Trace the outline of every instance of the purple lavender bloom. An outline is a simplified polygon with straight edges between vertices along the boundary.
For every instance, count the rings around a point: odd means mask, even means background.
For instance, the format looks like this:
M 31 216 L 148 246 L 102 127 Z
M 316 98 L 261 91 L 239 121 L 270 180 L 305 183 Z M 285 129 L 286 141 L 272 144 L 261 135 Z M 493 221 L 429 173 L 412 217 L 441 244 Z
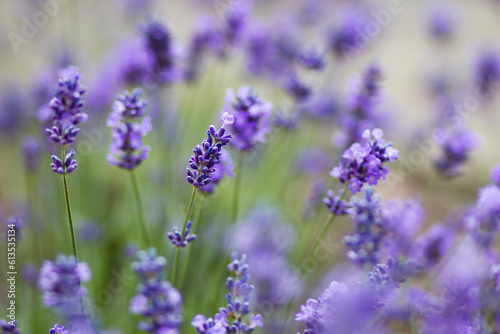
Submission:
M 91 277 L 91 273 L 87 264 L 83 262 L 79 262 L 72 256 L 59 255 L 55 262 L 49 261 L 45 261 L 41 267 L 38 283 L 39 287 L 43 294 L 43 302 L 46 307 L 53 307 L 57 309 L 60 314 L 72 320 L 73 319 L 84 316 L 84 312 L 82 308 L 82 298 L 87 294 L 87 290 L 82 287 L 81 283 L 89 281 Z
M 220 308 L 220 313 L 217 313 L 214 318 L 207 319 L 204 315 L 198 315 L 193 318 L 191 324 L 200 334 L 231 333 L 251 333 L 258 327 L 263 327 L 262 317 L 260 314 L 256 315 L 252 314 L 250 318 L 250 324 L 244 323 L 244 317 L 250 313 L 250 294 L 254 289 L 253 285 L 247 283 L 249 277 L 248 272 L 248 266 L 246 263 L 246 257 L 244 254 L 239 260 L 237 253 L 233 251 L 232 256 L 232 262 L 227 266 L 231 276 L 227 278 L 226 285 L 230 293 L 226 294 L 227 306 Z M 233 320 L 232 325 L 228 323 L 227 317 Z
M 312 70 L 320 70 L 324 68 L 325 64 L 325 54 L 321 52 L 319 52 L 315 47 L 311 47 L 299 53 L 299 59 L 302 65 L 306 68 Z
M 338 18 L 336 26 L 331 29 L 328 34 L 328 44 L 331 50 L 336 57 L 342 59 L 350 57 L 360 52 L 362 45 L 361 46 L 360 36 L 358 31 L 363 29 L 365 21 L 357 10 L 350 8 L 343 8 Z
M 63 162 L 56 155 L 52 155 L 51 158 L 53 162 L 52 161 L 51 167 L 54 172 L 62 175 L 63 174 L 69 174 L 73 171 L 78 167 L 77 162 L 74 158 L 75 152 L 74 150 L 71 150 L 66 156 Z
M 480 55 L 476 67 L 476 86 L 482 90 L 482 94 L 490 93 L 490 97 L 495 90 L 497 86 L 500 81 L 500 56 L 498 52 L 491 50 L 487 50 Z
M 16 329 L 17 324 L 17 320 L 15 320 L 8 322 L 6 320 L 2 319 L 0 321 L 0 334 L 19 334 L 21 333 L 19 329 Z
M 207 139 L 202 141 L 201 146 L 197 145 L 193 150 L 194 154 L 189 161 L 189 168 L 186 168 L 187 174 L 187 181 L 195 187 L 200 188 L 208 185 L 214 180 L 210 177 L 217 170 L 213 167 L 221 162 L 222 151 L 222 147 L 228 144 L 232 140 L 232 135 L 225 134 L 225 126 L 234 122 L 234 116 L 226 112 L 221 117 L 223 124 L 218 131 L 212 124 L 207 131 Z
M 33 265 L 29 264 L 24 264 L 22 270 L 22 276 L 25 283 L 30 286 L 36 288 L 37 284 L 38 276 L 38 272 L 36 268 Z
M 229 247 L 247 255 L 246 261 L 252 269 L 252 280 L 256 287 L 255 292 L 256 308 L 260 305 L 267 305 L 271 302 L 276 306 L 285 305 L 293 295 L 299 284 L 298 280 L 289 263 L 288 256 L 296 238 L 295 232 L 275 208 L 264 205 L 258 205 L 249 212 L 244 218 L 237 222 L 233 230 L 228 231 Z M 262 261 L 263 257 L 267 261 Z M 274 270 L 269 270 L 270 266 Z
M 478 146 L 479 142 L 478 138 L 476 134 L 462 127 L 457 127 L 452 129 L 443 130 L 443 134 L 441 148 L 442 151 L 440 156 L 436 159 L 435 164 L 436 168 L 447 177 L 453 177 L 458 175 L 464 167 L 464 163 L 468 160 L 471 151 Z
M 192 222 L 188 220 L 186 228 L 183 234 L 181 233 L 177 227 L 174 227 L 174 228 L 173 232 L 168 232 L 167 236 L 172 243 L 175 247 L 186 247 L 188 244 L 196 239 L 196 235 L 194 234 L 189 235 L 190 230 L 192 226 Z
M 76 67 L 71 66 L 61 70 L 58 85 L 58 89 L 54 98 L 51 100 L 49 105 L 52 110 L 52 127 L 45 130 L 52 140 L 61 145 L 66 145 L 73 142 L 80 129 L 76 128 L 76 125 L 87 120 L 88 116 L 82 110 L 84 103 L 81 96 L 86 92 L 86 88 L 80 84 L 80 75 Z
M 455 239 L 455 231 L 441 224 L 437 224 L 432 226 L 432 227 L 416 240 L 410 253 L 411 259 L 418 265 L 423 268 L 428 268 L 438 263 L 446 254 L 451 248 Z
M 296 103 L 303 102 L 307 100 L 310 96 L 312 92 L 311 93 L 311 88 L 300 81 L 296 74 L 292 73 L 288 78 L 284 84 L 284 88 L 294 99 Z
M 140 278 L 141 282 L 137 288 L 137 293 L 132 299 L 130 303 L 129 309 L 132 314 L 138 314 L 150 319 L 147 321 L 141 321 L 138 325 L 138 329 L 148 332 L 157 334 L 170 333 L 175 334 L 180 333 L 178 329 L 182 321 L 181 309 L 182 297 L 178 290 L 173 287 L 165 279 L 165 275 L 164 271 L 166 264 L 166 259 L 157 255 L 155 248 L 151 248 L 147 251 L 139 251 L 137 254 L 139 261 L 133 263 L 132 268 Z
M 224 32 L 228 45 L 233 46 L 239 44 L 242 39 L 243 39 L 245 30 L 247 26 L 248 17 L 250 16 L 250 1 L 240 1 L 238 5 L 230 7 L 225 14 L 225 20 L 226 26 Z
M 167 84 L 178 79 L 182 76 L 176 63 L 175 52 L 171 34 L 163 24 L 150 18 L 146 24 L 141 29 L 144 35 L 145 42 L 152 64 L 151 72 L 154 74 L 155 78 L 158 82 Z
M 234 115 L 234 121 L 229 128 L 233 136 L 232 144 L 235 148 L 242 151 L 248 151 L 254 149 L 257 144 L 265 142 L 266 138 L 266 134 L 270 132 L 269 125 L 272 109 L 272 104 L 261 99 L 255 91 L 249 87 L 241 87 L 236 94 L 230 88 L 226 94 L 224 112 L 228 112 Z
M 10 243 L 14 241 L 14 239 L 16 244 L 20 242 L 22 238 L 21 229 L 23 228 L 23 224 L 21 222 L 17 217 L 13 216 L 6 221 L 6 241 Z
M 149 146 L 143 146 L 142 137 L 151 131 L 152 127 L 150 117 L 144 117 L 143 109 L 147 103 L 139 98 L 142 93 L 141 89 L 136 89 L 130 94 L 126 90 L 123 95 L 118 96 L 113 107 L 113 111 L 110 115 L 106 123 L 108 127 L 112 127 L 112 135 L 113 141 L 110 147 L 110 154 L 108 154 L 108 163 L 111 165 L 117 165 L 118 167 L 130 170 L 135 168 L 139 165 L 147 158 L 150 151 Z M 142 123 L 132 121 L 142 119 Z
M 485 248 L 489 248 L 500 230 L 500 188 L 495 185 L 489 185 L 479 190 L 478 198 L 474 207 L 466 215 L 464 221 L 466 228 L 470 231 L 477 242 Z
M 380 179 L 384 180 L 389 171 L 388 167 L 381 165 L 385 162 L 390 161 L 395 161 L 398 157 L 398 151 L 392 147 L 392 143 L 386 142 L 383 138 L 383 132 L 379 129 L 375 129 L 371 131 L 367 129 L 363 132 L 363 137 L 367 142 L 363 148 L 360 143 L 355 143 L 347 150 L 343 153 L 343 158 L 347 159 L 346 166 L 341 163 L 336 167 L 334 167 L 330 175 L 338 179 L 342 183 L 347 183 L 350 190 L 354 193 L 359 192 L 363 184 L 376 185 Z
M 65 326 L 64 325 L 60 326 L 57 324 L 55 324 L 54 327 L 49 330 L 49 334 L 70 334 L 69 330 L 66 330 Z
M 212 182 L 200 188 L 201 191 L 206 194 L 211 194 L 215 191 L 215 187 L 221 182 L 225 176 L 234 177 L 233 170 L 233 164 L 230 155 L 226 151 L 222 151 L 222 154 L 220 158 L 220 163 L 217 164 L 212 168 L 216 170 L 210 175 Z
M 2 93 L 0 99 L 0 133 L 7 135 L 12 135 L 19 131 L 23 121 L 26 110 L 26 98 L 23 96 L 21 88 L 14 84 L 12 86 L 5 89 Z
M 494 167 L 493 167 L 490 173 L 490 178 L 493 183 L 499 187 L 500 187 L 500 164 L 498 164 Z
M 379 250 L 382 240 L 386 233 L 385 228 L 385 222 L 383 218 L 381 200 L 379 196 L 375 196 L 372 188 L 366 186 L 362 193 L 363 197 L 355 198 L 351 204 L 350 215 L 355 227 L 355 234 L 343 237 L 343 241 L 350 249 L 347 254 L 348 258 L 355 264 L 363 265 L 368 264 L 373 266 L 379 262 Z
M 27 172 L 35 172 L 38 170 L 40 162 L 40 156 L 41 146 L 36 138 L 28 136 L 24 138 L 22 145 L 22 153 L 24 160 L 24 165 Z
M 318 299 L 309 299 L 306 304 L 301 306 L 301 311 L 296 314 L 295 320 L 306 324 L 305 334 L 324 334 L 357 333 L 363 334 L 374 333 L 381 333 L 373 325 L 373 317 L 377 314 L 376 311 L 383 305 L 380 300 L 381 294 L 372 285 L 355 282 L 341 283 L 333 281 L 330 285 L 321 295 Z
M 323 199 L 323 202 L 329 210 L 333 215 L 346 215 L 348 212 L 349 205 L 342 199 L 341 198 L 343 197 L 344 191 L 340 191 L 338 196 L 334 195 L 333 191 L 329 190 L 328 189 L 327 196 L 327 197 Z

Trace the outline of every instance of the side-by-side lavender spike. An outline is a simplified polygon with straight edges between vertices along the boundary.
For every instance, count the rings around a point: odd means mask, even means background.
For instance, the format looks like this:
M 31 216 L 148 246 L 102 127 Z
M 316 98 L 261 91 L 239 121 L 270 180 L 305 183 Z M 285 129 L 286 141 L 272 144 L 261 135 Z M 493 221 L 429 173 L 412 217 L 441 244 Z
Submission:
M 339 192 L 339 196 L 335 196 L 333 192 L 334 191 L 328 190 L 327 195 L 327 197 L 323 199 L 323 201 L 331 213 L 335 215 L 343 215 L 347 214 L 349 206 L 342 198 L 344 192 L 343 191 Z
M 134 89 L 131 93 L 124 91 L 123 95 L 119 95 L 113 107 L 113 110 L 107 121 L 107 126 L 112 128 L 112 136 L 113 140 L 110 146 L 110 154 L 107 155 L 109 165 L 117 165 L 118 167 L 130 170 L 135 168 L 139 165 L 147 158 L 150 151 L 149 146 L 145 146 L 141 138 L 151 131 L 152 127 L 150 117 L 144 117 L 144 108 L 147 102 L 139 99 L 142 93 L 141 89 Z
M 200 334 L 225 333 L 243 333 L 247 334 L 252 332 L 258 327 L 264 327 L 261 314 L 256 315 L 252 314 L 248 324 L 244 322 L 244 317 L 250 313 L 250 294 L 254 289 L 253 285 L 247 283 L 249 277 L 248 272 L 248 266 L 246 263 L 246 257 L 244 254 L 239 260 L 238 255 L 235 251 L 232 255 L 232 261 L 227 267 L 231 275 L 227 279 L 226 286 L 230 292 L 226 295 L 227 302 L 227 306 L 220 308 L 220 313 L 218 313 L 212 318 L 207 318 L 203 315 L 199 314 L 193 318 L 191 324 Z M 229 324 L 228 319 L 233 319 L 232 324 Z
M 189 161 L 189 168 L 186 168 L 187 176 L 187 181 L 195 187 L 200 188 L 208 185 L 213 181 L 211 175 L 217 170 L 213 167 L 221 162 L 222 151 L 222 147 L 228 144 L 232 140 L 232 135 L 225 134 L 226 132 L 225 126 L 231 124 L 235 121 L 235 117 L 229 113 L 225 112 L 221 117 L 223 124 L 218 131 L 212 124 L 207 131 L 207 139 L 202 141 L 201 145 L 197 145 L 193 150 L 194 154 Z
M 74 256 L 59 255 L 54 262 L 46 260 L 40 268 L 40 273 L 38 282 L 40 290 L 43 294 L 43 301 L 45 306 L 56 308 L 58 312 L 69 320 L 74 320 L 85 317 L 84 311 L 82 307 L 82 298 L 87 294 L 87 290 L 82 287 L 81 283 L 89 281 L 91 277 L 91 273 L 87 264 L 83 262 L 77 262 Z
M 354 193 L 359 192 L 364 184 L 375 185 L 380 179 L 385 180 L 386 176 L 389 172 L 388 167 L 381 165 L 385 162 L 390 161 L 395 161 L 398 157 L 398 151 L 392 147 L 392 143 L 386 142 L 383 138 L 383 132 L 379 129 L 375 129 L 371 131 L 367 129 L 363 134 L 363 138 L 368 142 L 363 146 L 358 143 L 354 143 L 349 149 L 344 152 L 343 157 L 347 160 L 345 168 L 341 162 L 338 167 L 334 167 L 330 175 L 338 179 L 342 183 L 347 183 L 350 190 Z
M 70 331 L 66 329 L 64 325 L 60 326 L 57 324 L 55 324 L 54 327 L 49 330 L 49 334 L 70 334 Z
M 189 234 L 190 230 L 192 226 L 192 222 L 188 221 L 186 228 L 183 234 L 177 227 L 174 227 L 174 228 L 173 232 L 168 232 L 167 236 L 172 243 L 175 247 L 186 247 L 188 244 L 196 239 L 196 235 L 194 234 Z
M 235 95 L 233 89 L 229 89 L 226 94 L 224 111 L 233 114 L 235 118 L 233 123 L 229 128 L 233 137 L 232 145 L 237 149 L 244 151 L 252 150 L 259 143 L 265 142 L 267 133 L 270 131 L 269 125 L 272 111 L 272 104 L 261 99 L 257 93 L 250 87 L 241 87 Z
M 178 328 L 182 322 L 181 307 L 182 297 L 179 291 L 173 287 L 165 279 L 165 275 L 164 271 L 166 264 L 166 259 L 157 255 L 155 248 L 151 248 L 147 251 L 140 251 L 137 253 L 138 261 L 132 264 L 132 268 L 140 278 L 141 282 L 137 288 L 137 293 L 132 299 L 129 307 L 130 313 L 142 315 L 150 320 L 148 322 L 144 321 L 139 322 L 138 329 L 151 333 L 159 334 L 164 333 L 179 334 Z
M 16 329 L 17 324 L 17 320 L 15 320 L 7 322 L 6 320 L 2 319 L 0 321 L 0 334 L 19 334 L 22 332 L 18 329 Z

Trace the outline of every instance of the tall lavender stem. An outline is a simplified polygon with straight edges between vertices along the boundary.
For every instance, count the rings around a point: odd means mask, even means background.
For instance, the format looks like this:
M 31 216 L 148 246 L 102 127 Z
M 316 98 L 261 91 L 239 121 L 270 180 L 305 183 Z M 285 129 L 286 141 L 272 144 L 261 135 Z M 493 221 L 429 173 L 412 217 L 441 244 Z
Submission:
M 243 170 L 243 165 L 244 153 L 245 152 L 241 151 L 239 152 L 238 167 L 237 165 L 238 170 L 235 176 L 235 180 L 233 198 L 232 218 L 232 222 L 235 223 L 238 218 L 239 196 L 239 190 L 241 183 L 242 176 Z
M 66 169 L 62 175 L 64 191 L 66 208 L 67 214 L 70 233 L 70 237 L 72 246 L 72 252 L 75 257 L 76 260 L 78 261 L 76 242 L 73 223 L 71 208 L 70 203 L 68 187 Z M 61 157 L 65 157 L 65 145 L 61 146 Z
M 138 217 L 140 225 L 145 242 L 148 247 L 151 247 L 151 241 L 147 228 L 144 217 L 142 202 L 141 196 L 140 194 L 138 182 L 135 174 L 134 169 L 130 169 L 130 172 L 136 204 Z
M 172 274 L 172 276 L 171 280 L 172 286 L 176 286 L 177 281 L 178 271 L 180 256 L 180 247 L 177 247 Z M 193 186 L 193 189 L 190 200 L 188 205 L 188 209 L 185 218 L 182 231 L 185 231 L 188 223 L 189 217 L 191 213 L 197 188 Z

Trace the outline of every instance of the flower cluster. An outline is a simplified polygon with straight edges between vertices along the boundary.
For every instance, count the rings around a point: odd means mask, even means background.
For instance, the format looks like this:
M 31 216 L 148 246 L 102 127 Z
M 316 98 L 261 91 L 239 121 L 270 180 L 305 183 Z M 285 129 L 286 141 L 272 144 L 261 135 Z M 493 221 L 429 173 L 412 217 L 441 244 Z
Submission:
M 334 195 L 333 191 L 329 190 L 327 192 L 327 197 L 323 199 L 323 202 L 332 214 L 337 215 L 343 215 L 347 214 L 347 210 L 349 207 L 345 200 L 342 199 L 343 195 L 344 195 L 344 191 L 340 191 L 339 196 Z
M 244 317 L 250 313 L 249 305 L 250 295 L 255 288 L 247 283 L 249 277 L 248 272 L 248 266 L 246 263 L 246 257 L 244 254 L 239 260 L 236 252 L 232 253 L 232 261 L 228 266 L 231 275 L 226 282 L 226 286 L 230 292 L 226 295 L 227 301 L 227 306 L 220 309 L 220 313 L 217 313 L 214 318 L 207 319 L 205 316 L 200 314 L 194 317 L 191 324 L 199 333 L 204 334 L 229 333 L 243 333 L 247 334 L 252 332 L 258 327 L 263 327 L 262 318 L 260 314 L 256 315 L 252 314 L 248 326 L 244 321 Z M 227 318 L 235 319 L 232 324 L 229 324 Z
M 463 127 L 458 127 L 445 131 L 443 129 L 443 134 L 441 146 L 441 155 L 436 159 L 435 164 L 439 171 L 445 175 L 451 177 L 456 175 L 460 172 L 468 158 L 472 150 L 478 146 L 478 139 L 476 134 L 471 131 L 466 129 Z
M 79 123 L 87 121 L 88 116 L 82 110 L 84 103 L 81 96 L 85 93 L 86 88 L 80 84 L 80 75 L 76 67 L 71 66 L 61 71 L 57 91 L 54 98 L 50 102 L 50 106 L 52 113 L 52 127 L 45 130 L 53 142 L 57 143 L 63 147 L 74 142 L 76 136 L 81 130 L 76 127 Z M 61 159 L 53 155 L 52 158 L 53 161 L 52 168 L 58 174 L 71 173 L 77 166 L 76 161 L 71 164 L 71 168 L 66 164 L 67 156 L 63 164 Z M 59 166 L 56 169 L 53 165 Z
M 52 162 L 51 167 L 54 172 L 59 174 L 63 174 L 67 173 L 68 174 L 75 170 L 78 167 L 77 162 L 74 158 L 75 152 L 76 151 L 72 150 L 64 157 L 64 161 L 63 161 L 58 157 L 54 155 L 51 156 L 52 160 Z
M 350 249 L 347 255 L 354 263 L 362 265 L 366 264 L 373 265 L 377 264 L 379 259 L 379 252 L 380 244 L 385 233 L 384 220 L 382 214 L 382 207 L 380 203 L 380 197 L 375 196 L 372 188 L 366 186 L 362 193 L 362 197 L 352 200 L 351 217 L 355 225 L 355 234 L 350 236 L 345 236 L 343 239 L 344 242 Z
M 165 279 L 164 274 L 166 263 L 165 258 L 158 256 L 155 249 L 151 248 L 147 251 L 140 251 L 137 253 L 138 261 L 132 264 L 132 268 L 140 278 L 141 282 L 138 286 L 137 293 L 133 298 L 130 303 L 129 309 L 132 314 L 138 314 L 150 319 L 150 322 L 142 321 L 137 325 L 140 330 L 152 333 L 179 333 L 178 329 L 182 321 L 181 309 L 182 297 L 179 291 L 173 287 Z
M 226 112 L 221 117 L 223 124 L 218 131 L 212 124 L 207 131 L 207 139 L 203 140 L 201 146 L 198 145 L 193 149 L 194 155 L 190 157 L 189 164 L 189 168 L 186 168 L 187 176 L 187 181 L 195 187 L 200 188 L 208 185 L 214 180 L 210 177 L 217 170 L 213 167 L 221 162 L 222 151 L 222 147 L 228 144 L 232 140 L 232 135 L 225 134 L 226 131 L 225 126 L 233 123 L 235 119 L 234 116 Z
M 19 334 L 21 333 L 19 329 L 16 329 L 17 324 L 17 320 L 11 321 L 12 322 L 7 322 L 3 319 L 1 319 L 0 322 L 0 334 Z M 14 323 L 14 325 L 11 324 Z
M 196 235 L 194 234 L 189 234 L 190 230 L 192 226 L 192 222 L 188 220 L 186 228 L 183 234 L 182 234 L 176 226 L 173 231 L 174 232 L 168 232 L 167 236 L 172 243 L 175 247 L 186 247 L 188 244 L 196 239 Z
M 372 131 L 366 129 L 363 134 L 363 138 L 368 142 L 363 146 L 358 143 L 354 143 L 351 147 L 344 152 L 343 157 L 347 160 L 345 168 L 341 162 L 338 167 L 334 167 L 330 175 L 339 179 L 341 183 L 348 183 L 348 188 L 354 193 L 359 192 L 364 184 L 375 185 L 380 179 L 384 180 L 389 171 L 388 167 L 381 165 L 385 162 L 390 161 L 395 161 L 398 157 L 398 151 L 392 147 L 392 143 L 386 142 L 383 138 L 383 132 L 379 128 Z
M 237 149 L 243 151 L 252 150 L 257 144 L 265 141 L 266 134 L 270 131 L 269 124 L 271 118 L 272 104 L 261 99 L 255 91 L 249 87 L 241 87 L 236 94 L 232 89 L 227 91 L 226 95 L 224 112 L 229 112 L 234 115 L 235 119 L 229 129 L 233 135 L 233 146 Z
M 108 127 L 112 127 L 112 136 L 113 140 L 110 146 L 110 154 L 108 154 L 108 163 L 129 170 L 133 169 L 142 163 L 148 157 L 150 150 L 149 146 L 145 146 L 141 138 L 151 131 L 152 127 L 150 117 L 144 117 L 144 108 L 147 102 L 139 99 L 142 93 L 141 89 L 134 89 L 131 94 L 126 90 L 123 95 L 118 96 L 113 107 L 113 111 L 110 115 L 106 123 Z M 134 122 L 134 120 L 140 120 L 142 117 L 142 122 Z
M 72 319 L 84 316 L 84 312 L 82 308 L 82 298 L 87 294 L 87 290 L 83 288 L 81 284 L 90 280 L 91 276 L 90 270 L 87 264 L 83 262 L 79 262 L 72 256 L 59 255 L 54 262 L 46 260 L 41 267 L 38 281 L 39 287 L 43 294 L 43 302 L 46 307 L 55 307 L 61 314 L 69 319 Z
M 57 324 L 55 324 L 54 327 L 49 330 L 49 334 L 70 334 L 69 330 L 66 330 L 65 326 L 64 325 L 60 326 Z
M 316 49 L 316 48 L 312 47 L 305 50 L 299 54 L 299 59 L 301 63 L 305 68 L 313 70 L 320 70 L 324 68 L 325 64 L 325 54 L 320 52 Z

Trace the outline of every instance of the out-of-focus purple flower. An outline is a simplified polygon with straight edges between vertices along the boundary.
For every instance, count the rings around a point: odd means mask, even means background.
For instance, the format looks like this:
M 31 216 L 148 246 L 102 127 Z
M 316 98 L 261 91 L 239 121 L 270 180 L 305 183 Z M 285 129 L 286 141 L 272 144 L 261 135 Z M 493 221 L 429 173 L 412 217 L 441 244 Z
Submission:
M 17 217 L 13 216 L 6 220 L 6 241 L 9 243 L 15 242 L 16 244 L 20 242 L 22 238 L 21 229 L 23 228 L 23 224 L 21 222 Z
M 16 85 L 13 85 L 3 91 L 0 98 L 0 133 L 13 136 L 19 129 L 24 119 L 26 111 L 26 100 L 22 93 L 21 88 Z
M 186 169 L 187 175 L 187 181 L 195 187 L 200 188 L 208 185 L 213 181 L 211 175 L 217 170 L 213 167 L 221 162 L 222 151 L 222 147 L 228 144 L 232 140 L 232 135 L 225 134 L 226 131 L 225 126 L 234 123 L 234 116 L 226 112 L 221 117 L 223 124 L 218 131 L 212 124 L 207 131 L 207 139 L 202 141 L 202 144 L 197 146 L 193 149 L 194 155 L 190 157 L 189 164 L 189 168 Z
M 250 1 L 240 1 L 234 6 L 230 6 L 227 10 L 225 14 L 225 20 L 226 26 L 224 32 L 226 39 L 227 45 L 233 46 L 239 44 L 243 38 L 245 30 L 247 26 L 247 22 L 250 15 L 251 5 Z
M 482 90 L 482 95 L 487 93 L 491 96 L 500 82 L 500 54 L 497 52 L 492 50 L 488 50 L 480 54 L 476 67 L 476 86 Z
M 22 270 L 22 276 L 25 283 L 30 286 L 36 288 L 37 284 L 38 274 L 37 270 L 33 265 L 29 264 L 24 264 Z
M 355 227 L 355 234 L 343 237 L 343 241 L 350 249 L 347 254 L 348 258 L 356 264 L 365 265 L 365 264 L 374 265 L 379 262 L 379 250 L 382 239 L 386 233 L 385 228 L 385 224 L 382 213 L 383 206 L 380 204 L 381 198 L 375 195 L 372 188 L 366 186 L 362 193 L 362 197 L 356 198 L 351 202 L 350 215 Z
M 383 138 L 383 132 L 379 129 L 375 129 L 371 131 L 367 129 L 363 134 L 363 138 L 368 142 L 363 146 L 358 143 L 354 143 L 349 149 L 344 152 L 343 157 L 347 160 L 345 168 L 341 162 L 338 167 L 334 167 L 330 175 L 335 178 L 338 178 L 341 183 L 347 183 L 350 190 L 354 193 L 359 192 L 363 184 L 376 185 L 380 179 L 385 180 L 386 176 L 389 172 L 388 166 L 382 166 L 384 162 L 391 161 L 395 161 L 398 157 L 398 151 L 392 147 L 392 143 L 386 142 Z
M 329 30 L 327 38 L 328 45 L 335 56 L 340 59 L 350 58 L 360 52 L 363 47 L 365 47 L 362 38 L 364 37 L 358 32 L 363 30 L 366 22 L 365 20 L 358 10 L 352 8 L 343 7 L 339 13 L 335 26 Z
M 441 148 L 442 151 L 440 156 L 436 159 L 435 164 L 439 171 L 448 177 L 452 177 L 458 175 L 461 171 L 470 154 L 470 152 L 478 146 L 479 140 L 476 134 L 471 131 L 466 129 L 463 127 L 456 127 L 452 129 L 443 130 L 442 133 L 443 134 Z
M 253 285 L 247 283 L 249 277 L 248 272 L 248 266 L 246 263 L 246 257 L 244 254 L 239 260 L 237 253 L 233 251 L 232 256 L 232 261 L 227 267 L 231 276 L 227 278 L 226 285 L 230 293 L 226 294 L 227 306 L 220 308 L 220 313 L 217 313 L 214 318 L 207 319 L 204 315 L 198 315 L 193 318 L 191 324 L 200 334 L 229 333 L 250 333 L 258 327 L 263 327 L 262 317 L 260 314 L 256 315 L 251 315 L 249 324 L 245 323 L 244 317 L 250 313 L 250 295 L 254 289 Z M 229 324 L 227 318 L 233 319 L 232 324 Z
M 27 172 L 35 172 L 38 170 L 40 162 L 40 156 L 41 146 L 36 138 L 28 136 L 23 139 L 21 150 L 22 148 L 22 153 L 24 160 L 24 165 Z
M 500 187 L 500 164 L 497 164 L 496 166 L 491 169 L 490 176 L 491 181 L 496 185 Z
M 88 221 L 83 225 L 78 228 L 78 235 L 83 241 L 90 242 L 98 239 L 102 234 L 102 227 L 94 221 L 90 220 L 91 221 Z
M 55 324 L 54 327 L 49 330 L 49 334 L 70 334 L 69 330 L 66 330 L 65 326 L 64 325 L 60 326 L 57 324 Z
M 307 218 L 312 217 L 314 210 L 323 200 L 324 193 L 326 190 L 325 180 L 320 179 L 313 183 L 310 188 L 307 198 L 307 200 L 303 208 L 303 215 Z
M 327 196 L 327 197 L 323 199 L 323 204 L 324 202 L 326 206 L 333 215 L 346 215 L 348 212 L 349 205 L 347 204 L 345 200 L 341 199 L 343 196 L 344 191 L 340 191 L 338 196 L 334 195 L 333 191 L 329 190 L 328 189 Z
M 182 322 L 181 306 L 182 302 L 182 296 L 178 290 L 173 287 L 164 278 L 165 273 L 166 259 L 158 255 L 155 249 L 151 248 L 147 251 L 140 251 L 137 253 L 138 261 L 132 264 L 132 268 L 140 278 L 141 282 L 137 288 L 137 293 L 132 299 L 129 307 L 130 313 L 142 315 L 150 320 L 148 321 L 140 321 L 137 329 L 152 333 L 166 333 L 179 334 L 179 327 Z
M 230 88 L 226 94 L 224 111 L 234 115 L 234 121 L 229 128 L 233 136 L 232 145 L 239 150 L 246 151 L 254 149 L 257 144 L 265 142 L 266 138 L 266 134 L 270 131 L 269 125 L 272 109 L 272 104 L 261 99 L 255 91 L 250 87 L 241 87 L 236 94 Z
M 215 187 L 222 181 L 225 176 L 234 177 L 233 170 L 233 164 L 230 156 L 228 152 L 222 150 L 222 154 L 220 158 L 220 163 L 217 164 L 212 168 L 216 170 L 210 175 L 212 182 L 200 188 L 201 191 L 206 194 L 211 194 L 215 191 Z
M 192 222 L 188 220 L 184 233 L 181 233 L 177 227 L 174 227 L 174 228 L 173 232 L 168 232 L 167 236 L 172 243 L 175 247 L 186 247 L 188 244 L 196 239 L 196 235 L 194 234 L 189 234 L 190 230 L 192 226 Z
M 143 33 L 149 56 L 152 60 L 152 66 L 151 71 L 154 75 L 156 81 L 164 84 L 168 84 L 181 78 L 182 76 L 181 69 L 178 67 L 175 50 L 173 43 L 171 34 L 165 26 L 160 22 L 150 18 L 141 29 Z
M 373 327 L 373 319 L 377 313 L 376 311 L 382 306 L 380 293 L 370 285 L 359 282 L 353 282 L 341 283 L 334 280 L 330 285 L 321 295 L 318 299 L 309 299 L 306 304 L 301 306 L 301 311 L 295 315 L 295 320 L 305 323 L 306 327 L 305 334 L 324 334 L 357 333 L 367 334 L 380 332 Z
M 258 205 L 236 224 L 233 230 L 229 232 L 229 247 L 247 255 L 247 263 L 252 269 L 252 280 L 256 286 L 255 297 L 258 305 L 267 305 L 270 301 L 275 305 L 285 305 L 293 295 L 299 283 L 288 261 L 288 255 L 294 244 L 295 232 L 276 209 L 265 205 Z M 262 261 L 263 257 L 267 261 Z M 274 270 L 269 270 L 270 266 Z
M 423 268 L 428 268 L 437 264 L 447 253 L 453 245 L 456 235 L 455 231 L 448 227 L 442 224 L 436 224 L 429 228 L 424 234 L 417 238 L 410 253 L 411 259 L 418 265 Z
M 320 70 L 324 68 L 325 64 L 325 54 L 319 51 L 314 47 L 310 47 L 299 54 L 299 59 L 301 63 L 305 68 L 313 70 Z
M 286 130 L 294 130 L 297 126 L 299 120 L 297 115 L 293 115 L 287 116 L 283 111 L 279 110 L 277 110 L 274 114 L 273 122 L 272 123 L 274 127 Z
M 439 41 L 445 41 L 451 38 L 455 32 L 456 28 L 456 8 L 454 7 L 452 2 L 438 2 L 436 3 L 432 3 L 432 7 L 429 8 L 427 14 L 427 24 L 430 35 Z
M 482 247 L 486 248 L 490 247 L 494 240 L 500 230 L 500 188 L 495 185 L 489 185 L 480 189 L 479 192 L 477 201 L 475 205 L 466 215 L 464 219 L 464 223 L 466 227 L 471 233 L 473 237 Z
M 6 320 L 2 319 L 0 321 L 0 330 L 1 330 L 0 334 L 19 334 L 22 332 L 18 329 L 16 329 L 17 324 L 17 320 L 18 319 L 7 322 Z
M 56 156 L 57 155 L 53 155 L 51 156 L 52 162 L 51 167 L 54 172 L 62 175 L 65 174 L 69 174 L 73 171 L 78 167 L 77 162 L 74 158 L 75 152 L 76 151 L 72 150 L 65 156 L 64 161 L 63 161 Z
M 352 144 L 361 140 L 364 130 L 368 128 L 373 128 L 380 125 L 380 119 L 381 115 L 377 112 L 381 101 L 380 83 L 382 76 L 381 69 L 377 66 L 372 64 L 364 70 L 361 78 L 355 77 L 351 78 L 348 83 L 348 91 L 345 103 L 346 112 L 339 115 L 339 121 L 342 125 L 336 140 L 336 144 L 341 147 L 347 147 Z
M 287 91 L 294 99 L 296 103 L 299 103 L 305 101 L 310 97 L 311 93 L 311 88 L 302 82 L 300 80 L 296 74 L 292 73 L 285 82 L 284 87 L 285 91 Z
M 142 93 L 141 89 L 136 89 L 130 94 L 126 91 L 118 97 L 113 107 L 113 111 L 109 116 L 106 125 L 112 128 L 112 135 L 113 141 L 110 147 L 110 154 L 108 154 L 108 163 L 111 165 L 117 165 L 118 167 L 130 170 L 135 168 L 139 165 L 147 158 L 150 151 L 149 146 L 143 146 L 142 137 L 151 131 L 152 127 L 150 117 L 144 117 L 143 109 L 147 103 L 139 98 Z M 142 117 L 142 123 L 132 121 L 136 120 L 140 120 Z
M 54 262 L 46 260 L 40 268 L 40 273 L 38 282 L 39 287 L 43 294 L 43 302 L 46 307 L 53 307 L 57 309 L 60 314 L 70 319 L 80 318 L 84 316 L 84 311 L 82 308 L 82 297 L 86 295 L 87 291 L 81 284 L 90 280 L 91 276 L 90 270 L 87 264 L 83 262 L 79 262 L 72 256 L 59 255 Z

